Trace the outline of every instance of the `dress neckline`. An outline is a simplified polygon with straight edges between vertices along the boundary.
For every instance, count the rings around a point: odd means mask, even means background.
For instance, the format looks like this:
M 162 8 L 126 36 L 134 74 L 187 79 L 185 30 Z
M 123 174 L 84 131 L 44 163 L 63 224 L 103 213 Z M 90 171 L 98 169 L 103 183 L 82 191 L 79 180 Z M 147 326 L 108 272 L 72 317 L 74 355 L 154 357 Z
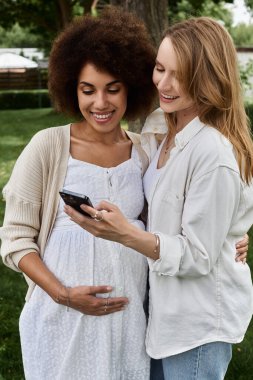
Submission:
M 131 154 L 130 158 L 115 166 L 109 167 L 105 167 L 95 164 L 90 163 L 86 161 L 80 160 L 73 158 L 71 154 L 69 152 L 69 158 L 73 161 L 79 162 L 85 165 L 91 166 L 99 168 L 106 170 L 111 170 L 119 168 L 122 166 L 123 166 L 131 161 L 132 161 L 134 154 L 135 150 L 134 148 L 134 144 L 132 144 Z

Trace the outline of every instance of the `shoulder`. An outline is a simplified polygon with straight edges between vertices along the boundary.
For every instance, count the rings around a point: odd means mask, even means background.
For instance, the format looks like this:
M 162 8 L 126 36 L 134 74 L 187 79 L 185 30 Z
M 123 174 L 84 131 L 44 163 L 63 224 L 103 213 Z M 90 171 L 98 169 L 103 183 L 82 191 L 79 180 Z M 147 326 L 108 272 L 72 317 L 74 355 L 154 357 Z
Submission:
M 191 141 L 186 151 L 187 152 L 188 160 L 189 170 L 193 178 L 196 180 L 204 175 L 215 171 L 220 168 L 227 169 L 230 173 L 234 172 L 237 177 L 240 172 L 238 164 L 234 153 L 233 146 L 227 138 L 214 128 L 206 125 Z
M 64 146 L 66 147 L 69 146 L 70 132 L 70 125 L 55 127 L 48 128 L 40 131 L 35 134 L 30 141 L 26 146 L 20 156 L 18 160 L 30 159 L 31 156 L 35 157 L 41 157 L 41 159 L 47 161 L 49 156 L 58 154 L 62 151 Z
M 36 145 L 40 145 L 47 144 L 51 145 L 57 140 L 63 140 L 68 139 L 68 137 L 70 133 L 70 124 L 62 126 L 48 128 L 40 131 L 35 134 L 32 138 L 30 142 L 30 144 Z
M 234 151 L 233 146 L 229 140 L 215 128 L 209 126 L 205 126 L 201 131 L 196 141 L 197 145 L 197 149 L 195 149 L 195 153 L 200 157 L 200 156 L 205 160 L 212 163 L 217 166 L 227 166 L 237 171 L 238 167 Z

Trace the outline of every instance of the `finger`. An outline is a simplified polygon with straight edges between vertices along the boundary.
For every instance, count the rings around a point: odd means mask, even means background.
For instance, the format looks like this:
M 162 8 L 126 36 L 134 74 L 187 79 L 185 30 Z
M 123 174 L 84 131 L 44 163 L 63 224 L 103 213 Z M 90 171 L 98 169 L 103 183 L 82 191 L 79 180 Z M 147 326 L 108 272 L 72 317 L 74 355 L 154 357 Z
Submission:
M 109 293 L 114 289 L 110 286 L 104 285 L 100 286 L 89 286 L 88 289 L 88 294 L 96 295 L 97 294 Z
M 94 208 L 86 205 L 85 204 L 81 204 L 83 205 L 80 205 L 80 208 L 89 214 L 92 218 L 96 215 L 97 209 Z
M 246 235 L 244 235 L 243 239 L 239 241 L 236 245 L 236 248 L 244 247 L 248 246 L 249 241 L 249 237 L 246 233 Z
M 105 304 L 104 302 L 100 309 L 101 312 L 106 314 L 125 309 L 128 303 L 128 301 L 126 304 L 125 300 L 120 300 L 123 298 L 118 298 L 110 299 L 112 298 L 107 298 Z
M 237 262 L 242 261 L 246 261 L 247 253 L 244 253 L 236 255 L 236 260 Z
M 64 212 L 72 219 L 76 222 L 78 223 L 79 221 L 80 223 L 83 222 L 85 219 L 85 221 L 89 221 L 90 218 L 82 214 L 70 206 L 68 205 L 64 205 Z
M 240 248 L 237 248 L 236 252 L 238 255 L 242 254 L 246 254 L 247 256 L 248 249 L 248 245 L 245 246 Z
M 115 309 L 109 309 L 109 307 L 106 311 L 102 311 L 101 310 L 100 315 L 106 315 L 111 314 L 117 312 L 124 311 L 125 309 L 124 305 L 123 307 L 113 308 Z
M 96 207 L 96 209 L 102 211 L 100 210 L 104 210 L 108 212 L 117 210 L 119 208 L 116 205 L 104 200 L 100 202 Z
M 124 297 L 112 297 L 114 298 L 109 297 L 107 299 L 103 298 L 103 302 L 102 304 L 103 306 L 112 307 L 119 307 L 121 305 L 125 305 L 129 303 L 129 302 L 128 298 Z

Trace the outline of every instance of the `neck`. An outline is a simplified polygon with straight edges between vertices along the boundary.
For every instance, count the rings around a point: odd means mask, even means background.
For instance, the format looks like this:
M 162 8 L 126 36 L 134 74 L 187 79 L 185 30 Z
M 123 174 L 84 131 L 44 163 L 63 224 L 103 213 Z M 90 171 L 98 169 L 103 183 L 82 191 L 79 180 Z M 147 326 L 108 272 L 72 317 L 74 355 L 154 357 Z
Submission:
M 192 107 L 189 108 L 181 111 L 178 111 L 176 114 L 176 133 L 180 132 L 185 126 L 189 123 L 198 115 L 196 109 Z
M 85 121 L 75 124 L 76 127 L 72 128 L 74 129 L 74 133 L 78 138 L 93 143 L 91 142 L 99 143 L 107 145 L 111 145 L 122 141 L 127 140 L 127 138 L 126 134 L 119 124 L 118 126 L 113 128 L 111 131 L 105 132 L 98 131 L 91 127 L 90 126 L 86 121 Z

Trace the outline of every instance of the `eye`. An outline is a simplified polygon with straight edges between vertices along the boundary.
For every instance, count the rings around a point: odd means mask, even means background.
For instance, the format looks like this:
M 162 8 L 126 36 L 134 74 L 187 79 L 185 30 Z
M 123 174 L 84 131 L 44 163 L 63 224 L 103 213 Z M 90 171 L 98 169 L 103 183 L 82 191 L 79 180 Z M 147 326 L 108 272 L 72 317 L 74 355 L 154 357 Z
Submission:
M 115 94 L 119 92 L 121 90 L 118 88 L 108 88 L 108 92 L 112 94 Z
M 83 89 L 82 92 L 82 93 L 86 95 L 90 95 L 94 93 L 94 90 L 90 90 L 86 89 L 88 90 Z
M 156 71 L 160 72 L 164 72 L 165 71 L 163 67 L 159 66 L 156 65 L 155 68 Z

